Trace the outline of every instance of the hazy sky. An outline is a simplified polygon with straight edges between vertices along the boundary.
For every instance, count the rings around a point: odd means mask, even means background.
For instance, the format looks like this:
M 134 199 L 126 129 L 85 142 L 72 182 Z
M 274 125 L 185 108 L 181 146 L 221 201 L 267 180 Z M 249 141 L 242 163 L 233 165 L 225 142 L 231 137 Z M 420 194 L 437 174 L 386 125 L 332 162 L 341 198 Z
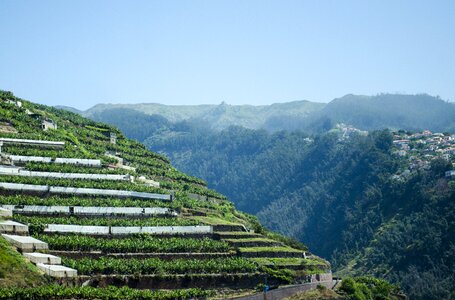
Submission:
M 249 0 L 207 1 L 93 1 L 46 1 L 0 0 L 0 89 L 13 91 L 17 96 L 37 102 L 51 105 L 62 104 L 84 109 L 101 102 L 122 103 L 155 102 L 170 104 L 193 104 L 226 102 L 230 104 L 266 104 L 304 99 L 325 102 L 348 93 L 372 95 L 382 92 L 427 93 L 455 102 L 455 1 L 380 0 L 374 1 L 282 1 Z

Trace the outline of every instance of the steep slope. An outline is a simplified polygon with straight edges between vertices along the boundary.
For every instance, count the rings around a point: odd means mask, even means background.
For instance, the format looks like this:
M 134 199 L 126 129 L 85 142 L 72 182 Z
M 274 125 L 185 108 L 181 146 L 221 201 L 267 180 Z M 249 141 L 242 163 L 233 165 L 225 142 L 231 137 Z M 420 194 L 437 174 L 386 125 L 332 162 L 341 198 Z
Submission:
M 47 283 L 47 281 L 38 270 L 38 268 L 29 262 L 23 257 L 2 237 L 0 237 L 0 287 L 31 287 L 41 285 Z
M 3 222 L 0 227 L 5 238 L 23 252 L 36 251 L 27 257 L 49 276 L 63 276 L 58 281 L 63 284 L 80 286 L 83 282 L 91 287 L 68 288 L 49 286 L 31 290 L 17 289 L 0 289 L 0 296 L 34 294 L 49 298 L 59 295 L 64 298 L 97 298 L 102 292 L 114 299 L 133 299 L 143 297 L 147 299 L 188 298 L 208 295 L 226 289 L 235 290 L 241 288 L 253 289 L 265 280 L 272 285 L 315 279 L 314 274 L 330 272 L 330 266 L 326 261 L 310 254 L 304 245 L 263 229 L 254 217 L 238 212 L 224 196 L 207 188 L 204 181 L 180 172 L 171 166 L 167 158 L 147 150 L 142 144 L 128 139 L 114 127 L 86 119 L 72 113 L 18 99 L 8 92 L 0 92 L 1 150 L 0 183 L 0 204 L 4 210 L 12 212 L 12 221 Z M 166 291 L 137 291 L 130 288 L 149 289 L 166 289 Z M 57 257 L 66 268 L 59 267 Z M 105 287 L 109 289 L 92 289 Z
M 331 261 L 335 270 L 345 274 L 371 274 L 389 279 L 402 285 L 413 299 L 447 299 L 453 291 L 450 283 L 455 274 L 451 271 L 454 239 L 454 181 L 443 174 L 452 167 L 438 158 L 448 157 L 454 162 L 455 156 L 443 154 L 449 152 L 455 141 L 454 136 L 445 136 L 447 146 L 442 143 L 440 134 L 429 135 L 417 134 L 411 139 L 404 131 L 395 134 L 394 140 L 409 140 L 412 149 L 398 155 L 400 146 L 392 146 L 392 135 L 388 132 L 373 132 L 366 136 L 354 134 L 349 138 L 341 139 L 337 132 L 311 137 L 299 132 L 283 132 L 272 134 L 263 131 L 249 130 L 242 128 L 230 128 L 219 133 L 197 134 L 189 132 L 167 137 L 158 135 L 145 141 L 149 147 L 169 155 L 179 168 L 189 173 L 206 179 L 209 185 L 226 194 L 243 210 L 257 214 L 262 222 L 272 229 L 297 238 Z

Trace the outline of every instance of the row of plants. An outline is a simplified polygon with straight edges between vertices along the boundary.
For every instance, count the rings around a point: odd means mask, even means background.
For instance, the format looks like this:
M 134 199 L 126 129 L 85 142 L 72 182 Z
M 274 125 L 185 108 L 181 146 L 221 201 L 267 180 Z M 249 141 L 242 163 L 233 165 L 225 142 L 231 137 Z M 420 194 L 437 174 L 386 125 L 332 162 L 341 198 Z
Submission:
M 170 164 L 170 160 L 166 157 L 160 154 L 153 152 L 149 150 L 142 144 L 138 142 L 130 140 L 123 139 L 115 145 L 110 144 L 108 147 L 110 150 L 133 156 L 148 157 L 146 158 L 152 159 L 160 163 Z
M 28 224 L 30 233 L 42 233 L 47 224 L 81 225 L 90 226 L 188 226 L 201 224 L 200 222 L 191 219 L 175 218 L 113 218 L 99 217 L 95 218 L 71 216 L 67 217 L 36 216 L 35 216 L 14 215 L 14 220 L 23 223 Z
M 184 192 L 175 192 L 175 200 L 171 201 L 163 201 L 151 199 L 135 199 L 127 198 L 123 199 L 117 198 L 95 197 L 58 196 L 52 196 L 45 198 L 29 195 L 16 194 L 14 195 L 1 195 L 0 204 L 9 205 L 29 205 L 52 206 L 68 206 L 113 207 L 168 207 L 178 211 L 184 208 L 208 208 L 227 212 L 234 209 L 232 203 L 226 201 L 220 204 L 204 201 L 200 201 L 189 198 Z
M 100 180 L 95 179 L 91 180 L 81 179 L 74 180 L 74 179 L 61 178 L 57 179 L 56 178 L 34 177 L 15 176 L 9 175 L 2 175 L 0 178 L 0 182 L 16 183 L 40 185 L 44 185 L 64 187 L 87 188 L 107 189 L 120 190 L 143 192 L 166 194 L 167 192 L 164 190 L 159 188 L 143 185 L 141 185 L 126 181 L 122 181 Z
M 127 238 L 104 238 L 81 235 L 54 235 L 34 234 L 35 237 L 49 244 L 50 249 L 68 251 L 101 251 L 104 253 L 179 253 L 183 252 L 194 253 L 221 253 L 228 252 L 231 248 L 227 243 L 207 238 L 195 239 L 197 238 L 171 237 L 165 237 L 163 238 L 145 234 L 132 236 Z
M 86 166 L 82 166 L 66 164 L 54 164 L 33 162 L 25 163 L 25 167 L 27 170 L 36 171 L 50 172 L 71 173 L 98 174 L 118 174 L 122 175 L 126 174 L 135 175 L 135 173 L 131 171 L 127 171 L 123 169 L 114 169 L 94 167 Z
M 160 187 L 171 190 L 179 190 L 204 196 L 212 198 L 215 198 L 219 200 L 225 200 L 228 198 L 227 197 L 217 192 L 199 184 L 181 182 L 177 181 L 160 180 Z
M 122 155 L 125 159 L 131 163 L 137 164 L 138 172 L 147 173 L 154 173 L 150 175 L 162 176 L 176 181 L 189 183 L 193 184 L 197 184 L 202 186 L 206 186 L 208 184 L 203 180 L 193 176 L 188 175 L 179 171 L 173 167 L 169 165 L 156 164 L 156 161 L 150 159 L 145 157 L 145 158 L 123 154 Z
M 207 274 L 216 273 L 249 273 L 258 271 L 258 265 L 247 259 L 238 257 L 222 258 L 200 259 L 183 259 L 165 260 L 153 258 L 141 259 L 137 259 L 131 258 L 127 259 L 104 257 L 97 259 L 88 258 L 76 259 L 62 257 L 62 263 L 71 268 L 77 269 L 79 274 L 91 275 L 98 274 L 143 274 L 174 274 L 203 273 Z
M 88 207 L 86 206 L 95 207 L 167 207 L 176 209 L 180 207 L 181 205 L 178 200 L 170 202 L 168 201 L 162 201 L 151 199 L 132 199 L 128 198 L 122 199 L 117 198 L 95 197 L 88 197 L 90 198 L 72 196 L 66 197 L 53 196 L 46 198 L 28 195 L 16 194 L 18 195 L 1 195 L 0 204 L 9 205 L 29 205 L 52 206 L 81 206 Z M 190 201 L 189 204 L 193 204 Z
M 85 154 L 77 148 L 71 146 L 69 147 L 67 146 L 63 149 L 54 149 L 34 148 L 22 146 L 12 145 L 6 145 L 2 151 L 11 155 L 33 156 L 48 157 L 55 158 L 59 157 L 70 158 L 93 159 L 99 158 L 95 155 L 89 154 Z M 19 138 L 18 136 L 14 138 Z
M 199 186 L 207 186 L 204 181 L 196 177 L 190 176 L 178 171 L 167 163 L 167 159 L 162 159 L 161 155 L 156 155 L 142 146 L 133 148 L 110 144 L 106 142 L 94 139 L 88 139 L 87 143 L 97 145 L 93 148 L 86 144 L 86 148 L 92 151 L 82 151 L 80 142 L 75 140 L 74 135 L 71 137 L 65 136 L 65 140 L 70 140 L 71 144 L 78 144 L 75 146 L 68 144 L 64 150 L 45 149 L 22 147 L 11 145 L 5 147 L 5 152 L 16 155 L 58 157 L 79 158 L 100 158 L 107 163 L 113 163 L 112 158 L 104 156 L 106 148 L 113 148 L 118 150 L 122 150 L 122 156 L 128 161 L 139 167 L 141 173 L 154 176 L 162 176 L 180 182 L 184 182 L 192 184 L 187 190 L 196 193 L 217 198 L 223 199 L 223 196 L 213 191 L 208 190 Z M 41 164 L 43 166 L 32 166 L 36 170 L 41 170 L 46 171 L 57 170 L 59 166 Z M 179 184 L 174 188 L 185 188 L 183 184 Z M 125 170 L 113 171 L 121 174 Z M 27 138 L 37 138 L 34 136 L 27 136 Z M 94 149 L 98 155 L 93 155 Z M 80 172 L 88 172 L 81 169 Z M 72 166 L 68 166 L 69 171 Z
M 167 169 L 171 167 L 170 165 L 161 161 L 149 158 L 150 157 L 133 155 L 124 152 L 120 152 L 120 156 L 124 159 L 124 162 L 132 165 L 136 167 L 143 167 L 147 168 L 151 167 L 158 170 L 161 170 L 165 171 Z
M 169 290 L 143 290 L 126 287 L 120 287 L 110 286 L 103 288 L 98 288 L 86 286 L 68 287 L 60 285 L 48 285 L 28 288 L 14 287 L 8 287 L 0 288 L 0 299 L 45 300 L 69 299 L 104 300 L 160 300 L 183 299 L 187 299 L 204 298 L 213 294 L 213 291 L 196 288 Z

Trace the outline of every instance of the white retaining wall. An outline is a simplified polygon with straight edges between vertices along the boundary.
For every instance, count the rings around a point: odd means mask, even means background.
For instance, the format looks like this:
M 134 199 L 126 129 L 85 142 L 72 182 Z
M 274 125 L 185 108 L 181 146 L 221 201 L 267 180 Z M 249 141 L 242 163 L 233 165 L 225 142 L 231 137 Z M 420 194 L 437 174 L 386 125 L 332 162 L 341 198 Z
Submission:
M 43 185 L 34 185 L 26 184 L 10 183 L 0 182 L 0 189 L 12 191 L 30 192 L 37 193 L 65 194 L 75 195 L 94 196 L 108 196 L 122 198 L 156 199 L 157 200 L 168 201 L 172 201 L 171 195 L 162 194 L 158 194 L 143 192 L 139 192 L 120 190 L 101 189 L 85 188 L 63 187 L 58 187 Z
M 0 217 L 12 217 L 12 210 L 7 208 L 0 208 Z
M 42 177 L 46 178 L 69 179 L 77 179 L 100 180 L 130 181 L 130 175 L 108 174 L 98 174 L 76 173 L 69 173 L 51 172 L 29 171 L 18 168 L 6 167 L 0 166 L 0 175 L 12 175 L 28 177 Z
M 107 216 L 113 215 L 138 216 L 167 215 L 178 215 L 168 208 L 154 207 L 145 208 L 137 207 L 94 207 L 72 206 L 50 206 L 28 205 L 0 205 L 0 209 L 2 208 L 16 213 L 35 214 L 41 214 L 45 215 L 50 214 L 64 214 L 68 215 L 72 214 L 78 216 L 92 215 Z
M 133 216 L 144 215 L 160 215 L 171 214 L 171 210 L 167 208 L 154 207 L 152 208 L 130 207 L 83 207 L 79 206 L 74 208 L 74 214 L 77 215 L 129 215 Z
M 97 159 L 91 159 L 71 158 L 56 158 L 54 161 L 54 163 L 61 164 L 68 164 L 79 165 L 97 167 L 101 167 L 101 160 Z
M 24 252 L 32 252 L 36 250 L 47 250 L 48 248 L 48 244 L 44 242 L 29 236 L 20 236 L 16 235 L 2 234 L 3 237 L 14 246 L 19 249 L 20 249 Z
M 140 192 L 120 190 L 101 189 L 87 188 L 62 187 L 55 187 L 51 186 L 49 190 L 50 193 L 63 194 L 86 195 L 93 195 L 106 196 L 126 198 L 131 198 L 154 199 L 168 201 L 172 200 L 170 195 L 149 193 L 145 192 Z
M 12 155 L 7 156 L 15 163 L 39 162 L 44 163 L 68 164 L 83 166 L 96 167 L 102 167 L 101 160 L 97 159 L 93 159 L 71 158 L 55 158 L 55 160 L 50 157 L 30 156 Z
M 155 234 L 159 235 L 160 234 L 178 235 L 179 234 L 210 234 L 214 232 L 212 226 L 208 226 L 202 225 L 204 226 L 157 226 L 141 227 L 137 226 L 129 227 L 114 227 L 116 226 L 111 227 L 111 232 L 113 235 L 117 235 L 136 234 L 140 233 Z
M 109 233 L 109 226 L 90 226 L 74 225 L 52 224 L 48 224 L 46 228 L 45 227 L 44 232 L 51 233 L 75 233 L 80 234 L 101 235 L 108 235 Z
M 39 263 L 43 264 L 56 265 L 60 265 L 61 263 L 61 258 L 53 255 L 36 252 L 31 252 L 33 253 L 24 253 L 24 256 L 29 259 L 32 263 L 38 264 Z
M 0 182 L 0 189 L 8 190 L 13 191 L 28 192 L 41 193 L 45 193 L 49 192 L 49 186 L 45 185 L 38 185 L 24 184 L 12 183 Z
M 37 267 L 45 273 L 50 276 L 59 278 L 72 277 L 76 277 L 77 275 L 77 270 L 63 266 L 59 265 L 49 265 L 45 264 L 39 263 L 38 262 Z
M 52 163 L 52 158 L 50 157 L 29 156 L 11 155 L 9 155 L 9 157 L 12 161 L 14 163 L 22 163 L 33 162 L 48 163 Z
M 25 139 L 3 138 L 0 138 L 0 142 L 2 142 L 5 144 L 16 144 L 34 146 L 55 147 L 64 147 L 66 142 L 56 141 L 37 140 Z
M 188 234 L 209 234 L 213 233 L 213 227 L 204 225 L 200 226 L 146 226 L 142 227 L 138 226 L 127 226 L 123 227 L 117 226 L 92 226 L 70 225 L 52 224 L 48 224 L 44 231 L 48 233 L 72 233 L 96 235 L 126 235 L 142 233 L 155 234 L 167 234 L 171 235 Z
M 14 221 L 11 221 L 7 220 L 9 221 L 4 221 L 0 222 L 0 232 L 4 233 L 23 234 L 28 233 L 28 226 Z
M 70 210 L 69 206 L 49 206 L 27 205 L 20 206 L 16 205 L 1 205 L 1 207 L 11 210 L 15 213 L 41 214 L 69 214 Z

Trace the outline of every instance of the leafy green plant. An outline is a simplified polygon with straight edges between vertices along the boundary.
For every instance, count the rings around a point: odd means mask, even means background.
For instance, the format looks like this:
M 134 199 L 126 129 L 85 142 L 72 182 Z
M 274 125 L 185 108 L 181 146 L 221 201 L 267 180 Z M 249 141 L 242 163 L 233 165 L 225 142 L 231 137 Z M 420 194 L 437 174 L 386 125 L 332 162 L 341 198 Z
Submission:
M 98 274 L 177 274 L 200 273 L 225 273 L 248 272 L 254 272 L 259 269 L 256 264 L 246 259 L 237 257 L 233 258 L 194 259 L 185 259 L 163 260 L 154 258 L 140 259 L 123 259 L 104 257 L 97 259 L 86 258 L 80 259 L 63 258 L 62 263 L 66 266 L 77 269 L 80 274 L 85 274 L 89 275 Z
M 105 253 L 135 253 L 144 252 L 169 253 L 190 252 L 201 253 L 205 252 L 209 253 L 226 252 L 231 249 L 227 243 L 206 238 L 199 239 L 178 237 L 162 238 L 149 235 L 139 235 L 131 237 L 115 239 L 116 238 L 100 238 L 82 235 L 54 235 L 34 234 L 35 237 L 49 244 L 49 247 L 54 250 L 81 251 L 101 251 Z
M 0 299 L 28 299 L 43 300 L 70 299 L 117 300 L 160 300 L 183 299 L 190 299 L 209 296 L 214 292 L 195 288 L 176 290 L 142 290 L 125 287 L 119 287 L 109 286 L 105 288 L 85 287 L 67 287 L 59 285 L 46 285 L 33 288 L 0 288 Z
M 154 218 L 130 218 L 124 217 L 120 218 L 98 217 L 97 218 L 73 216 L 63 217 L 37 216 L 27 216 L 14 214 L 14 220 L 23 223 L 28 224 L 30 233 L 33 234 L 42 232 L 47 224 L 83 225 L 88 226 L 183 226 L 200 225 L 201 223 L 195 220 L 178 218 L 162 218 L 158 217 Z

